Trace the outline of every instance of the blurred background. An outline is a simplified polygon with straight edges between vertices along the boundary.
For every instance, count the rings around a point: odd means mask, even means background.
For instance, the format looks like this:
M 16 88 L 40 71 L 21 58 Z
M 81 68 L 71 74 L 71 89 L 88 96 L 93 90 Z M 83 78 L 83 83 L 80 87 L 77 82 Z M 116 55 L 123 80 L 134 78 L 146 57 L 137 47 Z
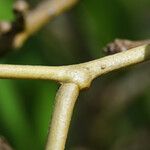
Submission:
M 104 56 L 103 47 L 108 43 L 117 38 L 136 40 L 146 39 L 150 38 L 150 0 L 80 0 L 80 2 L 70 11 L 56 18 L 28 40 L 21 49 L 12 51 L 6 55 L 0 58 L 0 64 L 17 64 L 40 65 L 52 66 L 53 65 L 63 65 L 79 63 L 99 58 Z M 81 92 L 76 104 L 67 142 L 66 150 L 150 150 L 150 67 L 150 62 L 126 68 L 104 75 L 94 81 L 90 89 Z M 53 82 L 41 81 L 19 80 L 0 80 L 0 134 L 6 138 L 15 150 L 43 150 L 47 135 L 49 124 L 51 120 L 51 115 L 53 108 L 55 95 L 59 85 Z M 7 20 L 12 21 L 14 18 L 12 11 L 13 0 L 0 0 L 0 20 Z M 27 0 L 32 8 L 38 4 L 39 0 Z

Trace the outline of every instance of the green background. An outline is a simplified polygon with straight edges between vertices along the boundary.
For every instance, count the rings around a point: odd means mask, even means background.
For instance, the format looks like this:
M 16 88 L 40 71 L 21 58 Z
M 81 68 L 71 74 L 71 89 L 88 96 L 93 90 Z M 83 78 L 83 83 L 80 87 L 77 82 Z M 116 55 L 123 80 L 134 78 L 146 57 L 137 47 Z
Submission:
M 84 62 L 104 56 L 102 48 L 108 43 L 116 38 L 130 39 L 133 40 L 148 39 L 150 34 L 150 0 L 81 0 L 73 9 L 64 14 L 57 17 L 36 34 L 29 38 L 22 48 L 12 51 L 0 59 L 1 64 L 17 64 L 40 65 L 52 66 L 59 65 L 64 65 Z M 83 91 L 80 96 L 75 109 L 67 143 L 67 149 L 80 150 L 101 150 L 99 149 L 108 150 L 135 150 L 150 149 L 150 145 L 148 141 L 150 138 L 150 131 L 149 127 L 150 121 L 150 85 L 149 80 L 145 81 L 145 74 L 133 83 L 130 79 L 134 75 L 142 73 L 146 65 L 148 71 L 148 64 L 145 65 L 121 70 L 101 77 L 94 82 L 90 90 Z M 0 135 L 4 136 L 16 150 L 40 150 L 44 149 L 50 120 L 54 102 L 55 95 L 59 85 L 53 82 L 41 81 L 17 80 L 4 80 L 0 79 Z M 0 0 L 0 21 L 6 20 L 11 21 L 15 19 L 12 10 L 13 0 Z M 39 0 L 30 0 L 29 3 L 35 6 Z M 101 98 L 104 94 L 103 100 L 101 103 Z M 130 98 L 124 98 L 123 96 L 127 97 L 128 94 Z M 118 89 L 115 87 L 119 85 Z M 121 92 L 125 93 L 124 96 Z M 125 99 L 125 101 L 120 101 Z M 140 139 L 142 137 L 143 141 Z

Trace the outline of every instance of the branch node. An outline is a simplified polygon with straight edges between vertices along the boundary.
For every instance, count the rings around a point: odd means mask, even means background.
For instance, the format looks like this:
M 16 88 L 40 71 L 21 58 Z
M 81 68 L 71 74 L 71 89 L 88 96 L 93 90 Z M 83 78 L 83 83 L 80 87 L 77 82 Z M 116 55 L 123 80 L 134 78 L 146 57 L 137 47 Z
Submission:
M 83 67 L 85 66 L 81 67 L 80 67 L 76 69 L 72 67 L 72 68 L 69 69 L 72 70 L 70 74 L 71 79 L 73 83 L 75 83 L 79 86 L 80 90 L 85 89 L 90 87 L 92 81 L 92 77 L 88 67 Z

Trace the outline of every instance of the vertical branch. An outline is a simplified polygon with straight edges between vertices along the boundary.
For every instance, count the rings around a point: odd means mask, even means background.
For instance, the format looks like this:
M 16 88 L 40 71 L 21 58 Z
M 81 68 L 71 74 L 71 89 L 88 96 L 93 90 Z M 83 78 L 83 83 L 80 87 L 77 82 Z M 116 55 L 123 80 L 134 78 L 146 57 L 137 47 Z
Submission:
M 60 88 L 56 96 L 56 102 L 54 111 L 51 125 L 50 132 L 48 136 L 48 138 L 46 146 L 46 150 L 64 150 L 67 136 L 68 131 L 72 114 L 74 106 L 74 105 L 79 94 L 79 89 L 77 85 L 73 83 L 64 83 Z

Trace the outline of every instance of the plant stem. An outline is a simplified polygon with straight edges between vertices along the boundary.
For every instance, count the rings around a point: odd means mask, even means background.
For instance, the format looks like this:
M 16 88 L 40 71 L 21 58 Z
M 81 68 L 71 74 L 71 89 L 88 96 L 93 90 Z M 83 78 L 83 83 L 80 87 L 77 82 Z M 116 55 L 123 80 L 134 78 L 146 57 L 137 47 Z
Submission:
M 31 79 L 52 80 L 57 81 L 63 83 L 74 83 L 78 85 L 80 89 L 83 89 L 89 87 L 92 80 L 101 75 L 101 74 L 105 74 L 114 70 L 142 62 L 150 59 L 150 44 L 146 44 L 146 45 L 139 46 L 124 52 L 122 52 L 112 55 L 108 56 L 95 60 L 84 63 L 74 65 L 64 66 L 55 66 L 57 67 L 49 66 L 38 66 L 18 65 L 0 65 L 0 78 L 4 78 Z
M 95 78 L 101 76 L 99 75 L 105 74 L 114 70 L 115 70 L 128 66 L 136 64 L 150 59 L 150 44 L 146 44 L 146 45 L 139 46 L 123 52 L 117 53 L 113 55 L 107 56 L 93 61 L 85 63 L 85 65 L 83 64 L 84 66 L 88 67 L 88 68 L 91 73 L 92 78 L 95 79 Z
M 150 59 L 150 44 L 146 44 L 138 47 L 136 47 L 127 51 L 118 53 L 113 55 L 102 58 L 88 62 L 80 64 L 65 66 L 52 67 L 40 66 L 33 66 L 11 65 L 0 65 L 0 78 L 10 78 L 31 79 L 54 80 L 59 82 L 63 84 L 59 90 L 56 97 L 56 104 L 53 116 L 50 133 L 48 137 L 47 145 L 46 146 L 46 150 L 62 150 L 64 149 L 71 117 L 75 102 L 79 93 L 79 90 L 89 87 L 91 82 L 97 77 L 101 75 L 112 71 L 121 68 L 131 65 L 139 63 Z
M 13 46 L 16 48 L 21 47 L 24 42 L 28 37 L 36 32 L 49 22 L 50 20 L 64 12 L 73 6 L 78 0 L 43 0 L 36 8 L 28 12 L 25 17 L 26 25 L 26 26 L 25 30 L 17 35 L 16 36 L 14 40 Z
M 72 114 L 74 106 L 75 103 L 79 94 L 79 89 L 77 85 L 73 83 L 64 83 L 60 88 L 56 96 L 56 100 L 55 109 L 54 111 L 52 120 L 50 129 L 50 133 L 49 133 L 47 142 L 46 146 L 46 150 L 64 150 L 67 136 L 68 131 Z

